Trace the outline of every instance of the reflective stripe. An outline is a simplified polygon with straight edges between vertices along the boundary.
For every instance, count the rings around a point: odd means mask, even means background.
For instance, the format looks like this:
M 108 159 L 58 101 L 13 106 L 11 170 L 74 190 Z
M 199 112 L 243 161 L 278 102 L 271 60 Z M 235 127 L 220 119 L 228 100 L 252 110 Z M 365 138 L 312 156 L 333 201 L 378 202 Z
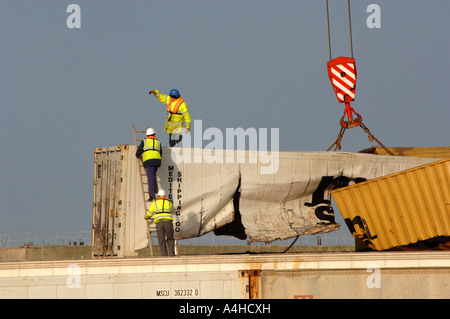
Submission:
M 154 217 L 154 222 L 156 223 L 161 220 L 172 220 L 173 222 L 173 218 L 171 214 L 155 214 Z
M 156 223 L 161 220 L 169 220 L 173 221 L 173 218 L 171 214 L 163 213 L 165 214 L 155 214 L 147 213 L 147 217 L 149 217 L 149 218 L 153 216 L 153 219 L 155 223 Z
M 156 209 L 155 213 L 157 214 L 160 213 L 171 213 L 172 211 L 172 209 L 171 204 L 169 200 L 165 198 L 158 198 L 155 203 Z M 161 202 L 161 207 L 159 207 L 159 205 Z

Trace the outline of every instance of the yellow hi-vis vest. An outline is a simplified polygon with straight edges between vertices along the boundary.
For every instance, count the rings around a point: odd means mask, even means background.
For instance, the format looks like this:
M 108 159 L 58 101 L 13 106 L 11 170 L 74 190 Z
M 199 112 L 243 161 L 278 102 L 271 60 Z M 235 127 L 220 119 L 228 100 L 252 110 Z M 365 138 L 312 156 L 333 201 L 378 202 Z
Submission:
M 168 220 L 173 221 L 172 213 L 173 207 L 173 206 L 170 200 L 169 200 L 165 197 L 159 197 L 154 201 L 152 202 L 148 210 L 147 211 L 147 218 L 151 218 L 153 215 L 155 224 L 162 220 Z
M 161 145 L 159 141 L 159 140 L 152 136 L 151 136 L 149 137 L 148 137 L 143 140 L 144 144 L 143 151 L 143 162 L 144 162 L 151 159 L 161 159 Z

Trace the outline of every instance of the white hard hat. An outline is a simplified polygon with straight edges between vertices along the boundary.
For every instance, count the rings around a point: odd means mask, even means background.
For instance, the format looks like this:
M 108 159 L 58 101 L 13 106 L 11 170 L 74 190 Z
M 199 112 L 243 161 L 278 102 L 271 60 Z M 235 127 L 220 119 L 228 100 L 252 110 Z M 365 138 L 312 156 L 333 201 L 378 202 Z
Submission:
M 157 195 L 160 197 L 165 197 L 166 194 L 164 190 L 160 189 L 162 190 L 159 190 Z
M 148 128 L 146 132 L 146 135 L 149 136 L 156 134 L 155 133 L 154 129 L 152 128 Z

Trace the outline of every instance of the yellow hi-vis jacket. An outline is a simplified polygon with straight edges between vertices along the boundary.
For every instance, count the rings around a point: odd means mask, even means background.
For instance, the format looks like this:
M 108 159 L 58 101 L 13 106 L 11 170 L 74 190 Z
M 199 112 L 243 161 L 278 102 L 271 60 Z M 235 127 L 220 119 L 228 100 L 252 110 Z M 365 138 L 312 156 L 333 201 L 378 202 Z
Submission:
M 155 224 L 162 220 L 168 220 L 173 221 L 172 213 L 173 207 L 173 206 L 170 200 L 169 200 L 165 197 L 159 197 L 154 201 L 152 202 L 148 210 L 147 209 L 146 219 L 153 217 Z
M 178 134 L 182 134 L 183 122 L 185 122 L 185 127 L 190 130 L 191 118 L 187 106 L 182 97 L 180 97 L 177 99 L 172 98 L 169 96 L 161 94 L 158 90 L 153 90 L 155 91 L 155 95 L 161 103 L 167 105 L 167 113 L 168 113 L 164 129 L 167 133 L 171 134 L 173 133 Z
M 158 139 L 157 139 L 153 136 L 148 136 L 143 140 L 144 144 L 143 151 L 143 162 L 146 162 L 147 160 L 156 159 L 161 159 L 161 145 Z

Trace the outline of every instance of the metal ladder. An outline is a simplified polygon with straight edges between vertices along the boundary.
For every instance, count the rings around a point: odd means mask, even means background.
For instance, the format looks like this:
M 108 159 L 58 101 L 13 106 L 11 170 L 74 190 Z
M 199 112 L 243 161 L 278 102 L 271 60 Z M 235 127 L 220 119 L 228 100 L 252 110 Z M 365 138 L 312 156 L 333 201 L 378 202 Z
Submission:
M 149 208 L 151 204 L 151 201 L 147 200 L 146 201 L 146 196 L 148 196 L 148 182 L 147 175 L 142 162 L 140 159 L 137 159 L 138 163 L 139 172 L 141 180 L 141 184 L 142 194 L 144 201 L 145 205 L 146 213 Z M 138 139 L 137 137 L 137 133 L 144 134 L 145 134 L 147 130 L 141 131 L 136 130 L 135 126 L 133 124 L 133 134 L 136 147 L 139 147 L 140 142 L 144 139 Z M 149 220 L 146 220 L 147 224 L 147 232 L 151 257 L 153 257 L 153 248 L 151 242 L 151 233 Z

